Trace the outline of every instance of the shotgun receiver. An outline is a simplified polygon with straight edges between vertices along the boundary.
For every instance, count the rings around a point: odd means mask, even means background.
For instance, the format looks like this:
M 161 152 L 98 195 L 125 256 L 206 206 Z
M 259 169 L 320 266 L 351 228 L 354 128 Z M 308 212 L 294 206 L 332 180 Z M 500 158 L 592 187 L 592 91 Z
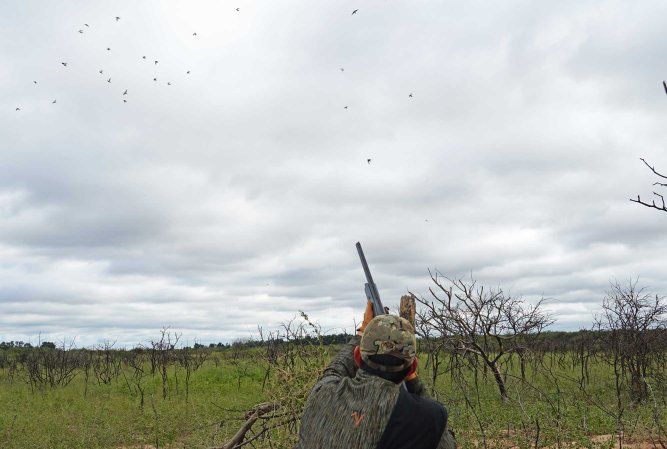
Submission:
M 367 299 L 371 301 L 373 305 L 374 315 L 375 316 L 381 315 L 386 313 L 381 301 L 379 293 L 373 280 L 360 243 L 357 241 L 356 246 L 367 281 L 365 285 L 365 291 Z

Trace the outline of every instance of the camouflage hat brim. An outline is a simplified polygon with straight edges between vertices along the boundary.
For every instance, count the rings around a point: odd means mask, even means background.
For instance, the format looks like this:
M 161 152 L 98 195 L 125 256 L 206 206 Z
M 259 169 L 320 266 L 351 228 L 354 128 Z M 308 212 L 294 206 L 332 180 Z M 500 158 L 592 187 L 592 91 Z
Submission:
M 379 371 L 391 373 L 395 372 L 399 372 L 405 370 L 411 366 L 412 362 L 406 360 L 403 364 L 395 366 L 385 365 L 377 363 L 370 359 L 370 356 L 362 354 L 362 359 L 369 367 Z

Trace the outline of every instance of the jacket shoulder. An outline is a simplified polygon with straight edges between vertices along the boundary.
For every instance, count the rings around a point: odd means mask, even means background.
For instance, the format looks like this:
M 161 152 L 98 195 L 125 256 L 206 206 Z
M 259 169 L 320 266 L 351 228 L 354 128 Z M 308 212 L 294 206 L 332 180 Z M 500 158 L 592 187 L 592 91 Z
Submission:
M 426 397 L 422 397 L 409 393 L 406 389 L 401 389 L 399 397 L 393 410 L 377 449 L 387 449 L 402 448 L 406 449 L 419 448 L 437 448 L 441 438 L 447 426 L 447 412 L 444 406 L 438 402 Z

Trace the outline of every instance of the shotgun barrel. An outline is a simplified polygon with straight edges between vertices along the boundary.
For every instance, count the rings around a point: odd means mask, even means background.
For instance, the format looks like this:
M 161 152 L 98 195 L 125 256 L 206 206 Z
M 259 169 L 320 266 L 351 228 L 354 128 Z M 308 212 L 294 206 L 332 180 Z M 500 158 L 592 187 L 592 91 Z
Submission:
M 360 242 L 356 242 L 356 246 L 367 281 L 365 285 L 365 291 L 367 299 L 371 301 L 373 305 L 374 316 L 385 314 L 385 310 L 382 304 L 376 284 L 374 282 L 362 248 Z

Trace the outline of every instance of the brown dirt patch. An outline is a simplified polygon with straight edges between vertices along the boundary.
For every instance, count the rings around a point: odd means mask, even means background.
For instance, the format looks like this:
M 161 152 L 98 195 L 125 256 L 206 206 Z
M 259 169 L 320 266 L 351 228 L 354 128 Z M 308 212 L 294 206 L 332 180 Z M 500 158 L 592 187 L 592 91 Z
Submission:
M 592 435 L 589 440 L 593 443 L 593 447 L 597 449 L 663 449 L 659 441 L 628 439 L 624 437 L 622 447 L 619 446 L 619 442 L 618 435 L 606 434 L 604 435 Z M 487 447 L 495 449 L 521 449 L 514 441 L 504 439 L 487 439 Z M 563 442 L 560 449 L 589 449 L 576 442 Z M 475 448 L 483 448 L 483 441 L 475 439 L 472 442 Z M 556 445 L 545 446 L 541 449 L 557 449 Z M 513 434 L 510 431 L 508 435 Z M 666 446 L 667 442 L 663 442 Z

